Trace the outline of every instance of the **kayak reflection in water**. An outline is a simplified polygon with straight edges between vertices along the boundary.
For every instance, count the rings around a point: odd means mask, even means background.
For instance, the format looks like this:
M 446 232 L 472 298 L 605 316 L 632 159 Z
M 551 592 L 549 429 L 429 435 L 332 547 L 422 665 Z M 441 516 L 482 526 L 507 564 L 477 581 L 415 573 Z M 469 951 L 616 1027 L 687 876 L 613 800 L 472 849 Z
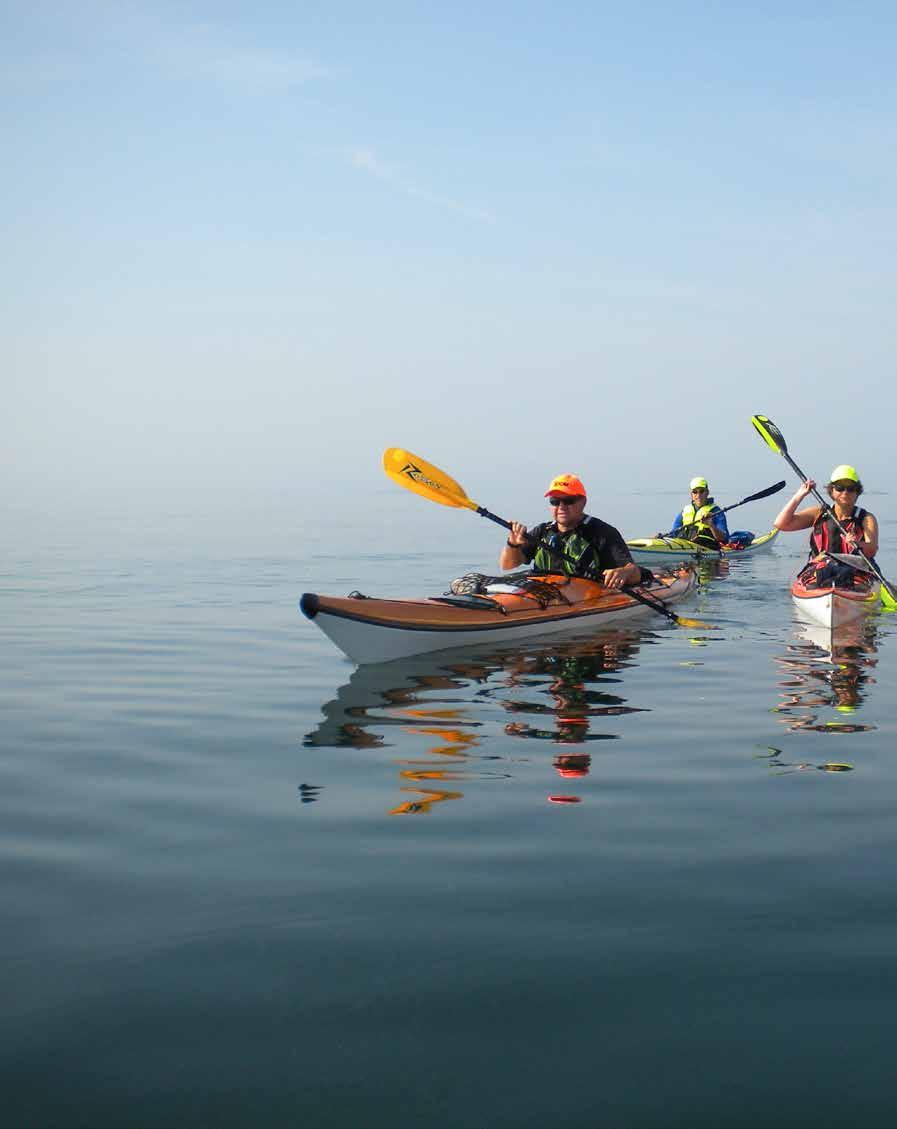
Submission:
M 635 664 L 645 631 L 618 629 L 563 643 L 549 642 L 483 654 L 412 659 L 394 663 L 359 667 L 334 699 L 322 705 L 323 720 L 303 740 L 304 749 L 361 749 L 373 754 L 392 775 L 398 770 L 399 795 L 388 810 L 394 815 L 425 814 L 447 801 L 463 799 L 464 791 L 527 775 L 585 777 L 592 765 L 585 743 L 620 739 L 621 732 L 591 732 L 596 720 L 641 712 L 616 691 L 622 679 L 616 672 Z M 554 744 L 551 761 L 521 753 L 521 744 L 507 738 L 533 738 Z M 506 726 L 494 720 L 496 711 L 509 713 L 516 719 Z M 339 796 L 333 785 L 326 794 L 332 804 Z M 302 771 L 321 771 L 314 759 Z
M 878 523 L 874 515 L 856 504 L 863 491 L 863 485 L 855 468 L 845 463 L 833 468 L 826 490 L 833 503 L 832 508 L 816 505 L 797 513 L 797 507 L 815 488 L 815 480 L 807 479 L 785 505 L 774 521 L 775 527 L 785 532 L 811 529 L 809 548 L 809 562 L 802 575 L 804 585 L 853 587 L 855 578 L 864 575 L 845 563 L 829 559 L 827 553 L 859 554 L 872 559 L 878 549 Z M 841 531 L 832 519 L 832 512 L 845 533 Z
M 584 513 L 587 498 L 585 486 L 577 475 L 563 474 L 553 479 L 546 493 L 553 520 L 537 524 L 530 532 L 522 523 L 512 521 L 510 532 L 499 559 L 500 569 L 507 571 L 532 562 L 536 571 L 558 572 L 603 582 L 607 587 L 618 588 L 643 582 L 642 571 L 634 562 L 622 536 L 614 526 Z
M 725 515 L 709 493 L 709 485 L 706 478 L 699 476 L 691 479 L 690 486 L 691 499 L 674 520 L 671 530 L 666 534 L 658 533 L 659 537 L 667 536 L 684 538 L 707 548 L 718 549 L 729 542 L 729 532 Z
M 780 681 L 781 703 L 775 710 L 790 731 L 802 731 L 855 733 L 874 729 L 874 725 L 860 723 L 856 715 L 876 681 L 872 673 L 877 665 L 877 622 L 870 618 L 862 618 L 833 630 L 801 622 L 794 624 L 798 637 L 788 646 L 788 654 L 776 658 L 787 677 Z M 820 711 L 832 708 L 840 716 L 827 720 Z

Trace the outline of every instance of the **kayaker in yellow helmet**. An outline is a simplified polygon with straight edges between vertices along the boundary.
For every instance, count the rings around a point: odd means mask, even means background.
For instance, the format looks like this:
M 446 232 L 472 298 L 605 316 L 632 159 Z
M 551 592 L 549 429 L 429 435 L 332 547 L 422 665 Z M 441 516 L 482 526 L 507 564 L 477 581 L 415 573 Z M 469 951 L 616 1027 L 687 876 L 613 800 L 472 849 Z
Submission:
M 834 504 L 830 507 L 816 505 L 797 513 L 797 507 L 812 491 L 817 484 L 809 478 L 802 484 L 776 517 L 774 524 L 781 531 L 787 532 L 811 529 L 810 542 L 810 561 L 816 563 L 816 583 L 852 584 L 856 572 L 847 565 L 827 558 L 826 553 L 856 553 L 873 558 L 878 549 L 879 539 L 877 518 L 856 504 L 864 486 L 855 467 L 841 463 L 833 469 L 825 489 Z M 832 512 L 846 534 L 842 533 L 831 519 Z
M 622 536 L 616 528 L 599 519 L 585 514 L 586 490 L 582 480 L 576 474 L 561 474 L 553 479 L 545 493 L 551 512 L 551 521 L 536 524 L 529 532 L 523 523 L 512 522 L 509 536 L 498 561 L 503 570 L 514 569 L 531 562 L 540 571 L 561 572 L 600 581 L 612 589 L 637 584 L 643 579 L 641 569 L 634 562 Z
M 709 485 L 706 478 L 698 476 L 691 479 L 690 484 L 691 500 L 676 517 L 669 533 L 658 536 L 681 537 L 712 549 L 717 549 L 729 541 L 729 533 L 725 516 L 709 493 Z

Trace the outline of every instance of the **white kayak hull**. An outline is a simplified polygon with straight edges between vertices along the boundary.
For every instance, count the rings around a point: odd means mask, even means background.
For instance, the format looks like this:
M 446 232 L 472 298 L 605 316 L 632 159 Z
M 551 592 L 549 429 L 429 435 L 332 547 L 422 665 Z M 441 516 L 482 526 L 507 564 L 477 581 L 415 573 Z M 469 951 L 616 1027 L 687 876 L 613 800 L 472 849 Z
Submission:
M 834 630 L 862 618 L 879 603 L 879 583 L 875 580 L 867 590 L 857 590 L 833 588 L 806 588 L 797 579 L 792 586 L 792 598 L 800 616 L 809 622 L 830 630 Z

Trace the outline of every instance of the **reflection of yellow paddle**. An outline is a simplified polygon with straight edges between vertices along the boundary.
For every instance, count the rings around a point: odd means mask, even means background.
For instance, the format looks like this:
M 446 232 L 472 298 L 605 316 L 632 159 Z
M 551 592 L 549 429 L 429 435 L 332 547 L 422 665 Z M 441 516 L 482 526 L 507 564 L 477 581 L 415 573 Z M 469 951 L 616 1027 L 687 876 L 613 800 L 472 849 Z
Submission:
M 770 448 L 783 456 L 802 481 L 807 481 L 807 477 L 790 455 L 784 438 L 774 423 L 764 415 L 753 415 L 752 424 Z M 869 570 L 875 574 L 881 583 L 879 594 L 883 610 L 890 612 L 897 611 L 897 593 L 894 588 L 885 578 L 877 564 L 872 558 L 862 558 L 869 564 Z M 814 487 L 812 494 L 832 518 L 835 524 L 846 537 L 846 532 L 837 519 L 830 505 Z M 860 567 L 858 571 L 867 571 Z
M 404 488 L 440 504 L 455 508 L 466 508 L 510 530 L 512 524 L 469 498 L 460 484 L 434 465 L 404 449 L 398 448 L 388 448 L 383 454 L 383 467 L 386 474 Z M 680 626 L 708 629 L 712 626 L 701 621 L 678 616 L 662 603 L 630 586 L 623 590 L 636 601 L 654 610 Z M 563 556 L 546 544 L 550 552 Z

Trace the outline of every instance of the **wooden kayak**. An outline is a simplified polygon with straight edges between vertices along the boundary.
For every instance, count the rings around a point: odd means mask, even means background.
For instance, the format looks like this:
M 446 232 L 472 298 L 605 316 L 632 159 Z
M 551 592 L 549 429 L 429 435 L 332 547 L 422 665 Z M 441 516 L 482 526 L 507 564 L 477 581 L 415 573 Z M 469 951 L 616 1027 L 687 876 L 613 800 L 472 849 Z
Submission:
M 451 595 L 414 599 L 381 599 L 354 593 L 344 598 L 308 593 L 302 595 L 299 607 L 342 651 L 357 664 L 387 661 L 412 655 L 475 644 L 511 643 L 537 635 L 582 632 L 627 619 L 661 616 L 623 590 L 612 590 L 594 581 L 552 574 L 535 577 L 521 585 L 500 583 L 488 584 L 483 595 Z M 696 586 L 694 566 L 684 565 L 638 589 L 645 597 L 665 605 L 680 600 Z
M 805 583 L 806 574 L 801 572 L 790 587 L 793 601 L 801 616 L 813 623 L 829 629 L 835 629 L 856 620 L 870 610 L 878 606 L 880 583 L 874 575 L 867 573 L 857 573 L 857 578 L 853 588 L 819 586 Z
M 757 536 L 747 545 L 733 545 L 719 549 L 714 549 L 696 544 L 684 538 L 666 537 L 633 539 L 626 542 L 633 559 L 645 564 L 661 561 L 676 561 L 684 559 L 702 559 L 717 560 L 722 558 L 731 559 L 771 548 L 775 538 L 779 531 L 774 528 L 767 532 Z

